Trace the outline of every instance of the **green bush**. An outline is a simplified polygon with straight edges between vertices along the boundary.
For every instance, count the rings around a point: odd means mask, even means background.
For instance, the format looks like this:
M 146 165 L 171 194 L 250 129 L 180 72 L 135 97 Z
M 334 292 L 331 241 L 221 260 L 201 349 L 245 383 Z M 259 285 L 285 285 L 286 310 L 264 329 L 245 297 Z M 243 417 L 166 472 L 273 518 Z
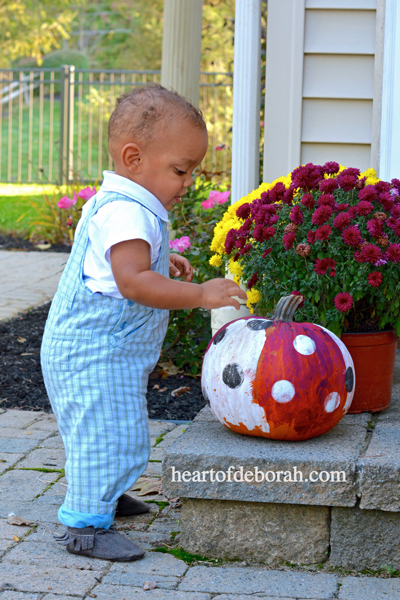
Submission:
M 44 57 L 42 67 L 45 68 L 51 68 L 58 69 L 64 65 L 74 65 L 76 69 L 89 69 L 89 61 L 86 55 L 78 51 L 72 50 L 58 50 L 53 52 L 49 54 Z
M 226 210 L 228 204 L 216 204 L 213 208 L 203 209 L 201 202 L 207 199 L 212 190 L 225 191 L 227 186 L 219 186 L 199 177 L 183 198 L 181 203 L 175 206 L 169 213 L 169 217 L 172 229 L 175 233 L 175 238 L 186 236 L 190 238 L 191 246 L 182 253 L 190 261 L 194 270 L 193 282 L 200 284 L 209 279 L 224 276 L 223 268 L 219 270 L 209 264 L 209 260 L 213 254 L 209 248 L 215 226 Z M 210 311 L 198 308 L 189 310 L 170 310 L 169 326 L 163 347 L 163 359 L 167 358 L 172 360 L 179 368 L 183 367 L 194 375 L 201 372 L 202 359 L 206 348 L 211 338 Z

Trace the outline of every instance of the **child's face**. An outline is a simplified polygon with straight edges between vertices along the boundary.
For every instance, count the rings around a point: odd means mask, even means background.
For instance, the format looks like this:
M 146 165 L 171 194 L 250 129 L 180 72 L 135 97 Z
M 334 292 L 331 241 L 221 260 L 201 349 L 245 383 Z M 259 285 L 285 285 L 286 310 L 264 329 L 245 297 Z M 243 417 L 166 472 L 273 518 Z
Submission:
M 186 121 L 175 121 L 164 128 L 157 139 L 156 134 L 149 146 L 143 153 L 140 177 L 135 180 L 155 195 L 168 211 L 175 203 L 179 203 L 186 190 L 193 182 L 192 175 L 193 171 L 200 163 L 204 157 L 207 150 L 208 142 L 207 132 Z

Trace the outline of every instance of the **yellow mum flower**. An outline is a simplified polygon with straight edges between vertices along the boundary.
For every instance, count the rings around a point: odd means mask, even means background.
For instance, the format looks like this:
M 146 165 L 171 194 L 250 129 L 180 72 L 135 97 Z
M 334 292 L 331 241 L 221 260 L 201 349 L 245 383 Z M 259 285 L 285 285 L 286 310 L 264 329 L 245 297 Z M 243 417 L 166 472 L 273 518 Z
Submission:
M 216 254 L 210 258 L 209 263 L 211 265 L 216 267 L 220 267 L 222 264 L 222 259 L 220 255 Z
M 366 176 L 366 180 L 365 185 L 373 185 L 380 181 L 380 180 L 377 176 L 376 170 L 372 168 L 370 168 L 360 174 L 360 179 L 361 179 Z
M 247 300 L 246 304 L 248 308 L 251 308 L 253 304 L 255 304 L 260 301 L 262 296 L 260 292 L 254 288 L 250 289 L 252 290 L 246 292 L 247 296 Z
M 228 262 L 229 271 L 230 271 L 232 275 L 239 277 L 243 274 L 243 269 L 240 264 L 239 261 L 234 262 L 232 257 Z

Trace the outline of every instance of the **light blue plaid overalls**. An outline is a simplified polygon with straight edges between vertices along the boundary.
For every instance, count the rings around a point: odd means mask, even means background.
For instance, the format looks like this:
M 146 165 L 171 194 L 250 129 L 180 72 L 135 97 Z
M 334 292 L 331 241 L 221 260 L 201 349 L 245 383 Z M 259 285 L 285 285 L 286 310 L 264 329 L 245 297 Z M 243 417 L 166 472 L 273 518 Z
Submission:
M 111 525 L 119 497 L 129 489 L 146 468 L 150 452 L 150 445 L 146 393 L 149 374 L 157 363 L 168 324 L 168 311 L 141 306 L 127 299 L 120 299 L 92 292 L 83 282 L 83 268 L 88 239 L 89 221 L 104 204 L 118 200 L 141 203 L 145 210 L 151 210 L 140 201 L 117 192 L 100 192 L 90 200 L 91 204 L 80 226 L 50 310 L 44 333 L 41 351 L 41 362 L 45 385 L 65 445 L 66 457 L 65 472 L 69 487 L 64 502 L 59 512 L 59 520 L 67 526 L 82 527 L 91 525 L 106 528 Z M 153 270 L 165 276 L 169 277 L 169 253 L 167 224 L 156 215 L 161 228 L 162 242 L 159 257 Z

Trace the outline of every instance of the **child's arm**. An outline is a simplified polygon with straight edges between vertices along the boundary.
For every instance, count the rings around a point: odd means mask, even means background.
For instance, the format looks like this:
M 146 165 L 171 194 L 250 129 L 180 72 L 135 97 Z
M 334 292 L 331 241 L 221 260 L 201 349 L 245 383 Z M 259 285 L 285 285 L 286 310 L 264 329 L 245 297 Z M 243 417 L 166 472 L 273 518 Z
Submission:
M 172 280 L 151 270 L 150 247 L 146 241 L 138 239 L 118 243 L 111 247 L 110 257 L 112 271 L 119 290 L 122 296 L 145 306 L 163 309 L 187 309 L 199 307 L 209 309 L 218 308 L 224 306 L 233 306 L 239 310 L 241 304 L 231 296 L 238 296 L 243 299 L 247 297 L 245 293 L 239 286 L 229 279 L 213 279 L 201 284 L 196 284 Z

